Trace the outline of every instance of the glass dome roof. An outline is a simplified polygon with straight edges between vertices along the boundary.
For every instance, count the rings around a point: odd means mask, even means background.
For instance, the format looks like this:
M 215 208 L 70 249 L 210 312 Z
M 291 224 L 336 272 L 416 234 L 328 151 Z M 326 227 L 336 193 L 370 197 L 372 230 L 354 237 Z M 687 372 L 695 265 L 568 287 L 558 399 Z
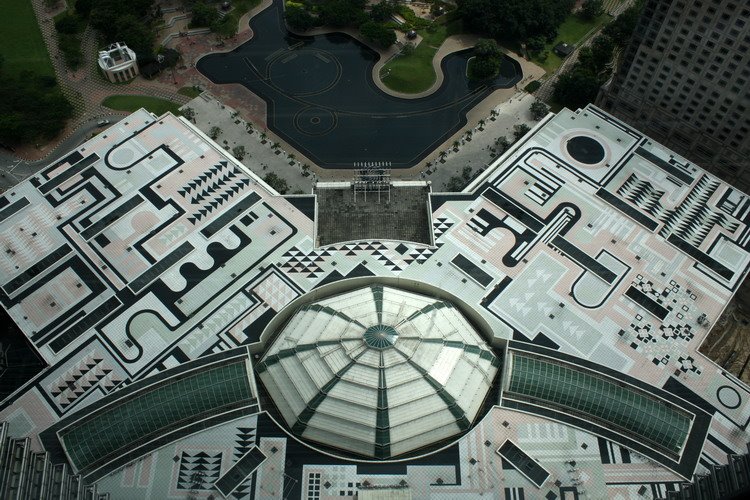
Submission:
M 372 285 L 306 304 L 298 309 L 279 333 L 256 368 L 260 378 L 290 429 L 300 437 L 370 457 L 387 458 L 418 449 L 467 430 L 477 416 L 499 367 L 499 360 L 457 308 L 449 302 L 382 285 Z

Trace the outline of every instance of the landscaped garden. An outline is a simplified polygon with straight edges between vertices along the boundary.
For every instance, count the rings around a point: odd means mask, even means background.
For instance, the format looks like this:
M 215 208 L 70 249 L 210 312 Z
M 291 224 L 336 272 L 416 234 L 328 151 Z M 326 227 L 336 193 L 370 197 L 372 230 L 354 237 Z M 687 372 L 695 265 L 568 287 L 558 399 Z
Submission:
M 4 96 L 0 103 L 0 142 L 10 145 L 28 144 L 40 139 L 48 139 L 57 134 L 64 126 L 66 121 L 73 113 L 73 108 L 61 93 L 56 81 L 54 71 L 31 4 L 29 1 L 0 0 L 0 7 L 5 15 L 0 23 L 0 92 Z
M 405 93 L 418 93 L 429 89 L 437 79 L 432 62 L 437 51 L 448 36 L 460 33 L 462 29 L 462 21 L 449 14 L 437 19 L 430 27 L 417 30 L 422 39 L 421 43 L 412 50 L 408 49 L 392 59 L 382 68 L 380 76 L 384 84 L 389 88 L 395 91 Z

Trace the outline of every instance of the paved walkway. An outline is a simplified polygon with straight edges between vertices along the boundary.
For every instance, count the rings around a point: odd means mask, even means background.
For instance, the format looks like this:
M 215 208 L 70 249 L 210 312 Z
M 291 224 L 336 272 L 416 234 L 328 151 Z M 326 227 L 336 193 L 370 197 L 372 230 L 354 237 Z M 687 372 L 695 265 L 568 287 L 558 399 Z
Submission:
M 65 65 L 62 53 L 59 51 L 57 33 L 54 27 L 53 17 L 63 9 L 48 11 L 44 5 L 44 0 L 31 0 L 58 82 L 64 94 L 73 104 L 76 114 L 62 133 L 49 143 L 38 148 L 31 146 L 17 149 L 16 156 L 28 160 L 37 160 L 45 157 L 80 127 L 92 119 L 112 115 L 126 115 L 101 106 L 101 101 L 106 97 L 114 94 L 137 95 L 146 95 L 163 98 L 181 104 L 187 102 L 189 98 L 177 93 L 178 86 L 166 84 L 162 81 L 149 81 L 139 76 L 128 84 L 112 84 L 97 72 L 97 59 L 98 51 L 96 34 L 89 26 L 82 35 L 82 47 L 84 66 L 73 73 Z

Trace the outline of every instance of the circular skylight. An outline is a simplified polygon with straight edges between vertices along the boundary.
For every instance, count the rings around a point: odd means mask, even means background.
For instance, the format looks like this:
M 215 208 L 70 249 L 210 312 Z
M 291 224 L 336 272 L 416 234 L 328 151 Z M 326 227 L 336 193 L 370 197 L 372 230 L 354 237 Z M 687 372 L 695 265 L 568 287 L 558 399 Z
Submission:
M 398 334 L 392 326 L 380 324 L 378 324 L 367 328 L 363 334 L 364 342 L 370 347 L 380 349 L 391 347 L 395 344 L 396 339 L 398 338 Z
M 499 367 L 499 360 L 453 303 L 386 286 L 372 285 L 302 305 L 290 318 L 257 366 L 259 376 L 289 428 L 296 436 L 371 457 L 386 458 L 419 449 L 468 430 L 478 415 Z
M 568 140 L 566 144 L 566 148 L 569 155 L 578 162 L 591 165 L 597 164 L 604 160 L 605 156 L 605 150 L 601 143 L 595 139 L 587 136 L 579 135 Z

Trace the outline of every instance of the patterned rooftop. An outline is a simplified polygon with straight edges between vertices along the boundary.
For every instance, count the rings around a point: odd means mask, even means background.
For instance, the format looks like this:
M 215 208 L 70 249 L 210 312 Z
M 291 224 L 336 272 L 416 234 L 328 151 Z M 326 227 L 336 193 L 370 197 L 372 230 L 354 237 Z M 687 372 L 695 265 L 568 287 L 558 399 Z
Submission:
M 311 199 L 279 196 L 191 124 L 169 114 L 157 118 L 139 110 L 0 197 L 0 302 L 47 366 L 1 404 L 0 419 L 9 438 L 30 437 L 28 451 L 39 452 L 55 445 L 44 433 L 60 423 L 95 423 L 97 402 L 126 404 L 128 387 L 158 375 L 172 380 L 188 362 L 242 347 L 249 350 L 248 366 L 258 363 L 268 348 L 280 312 L 308 292 L 344 283 L 405 283 L 433 301 L 453 300 L 471 323 L 488 333 L 487 343 L 502 357 L 530 351 L 529 359 L 557 359 L 553 377 L 613 394 L 599 382 L 620 378 L 632 385 L 644 406 L 633 415 L 640 419 L 654 401 L 666 400 L 674 412 L 646 425 L 625 426 L 619 405 L 613 413 L 584 408 L 584 401 L 537 405 L 504 393 L 475 427 L 442 449 L 402 461 L 365 464 L 315 449 L 291 436 L 263 407 L 240 414 L 212 415 L 203 427 L 152 441 L 147 436 L 169 418 L 129 436 L 139 447 L 95 485 L 115 498 L 184 498 L 188 492 L 206 499 L 223 473 L 252 470 L 247 478 L 222 481 L 236 498 L 324 498 L 352 496 L 366 485 L 407 485 L 415 497 L 476 498 L 480 493 L 502 498 L 554 498 L 585 489 L 591 497 L 630 498 L 644 488 L 657 498 L 679 482 L 745 449 L 750 411 L 748 388 L 697 351 L 747 273 L 750 259 L 750 198 L 594 107 L 549 116 L 461 193 L 431 193 L 432 246 L 409 242 L 364 240 L 317 247 Z M 550 474 L 540 487 L 499 457 L 496 450 L 508 440 Z M 517 389 L 550 402 L 557 397 L 546 370 L 534 372 L 540 393 Z M 62 435 L 81 465 L 93 458 L 77 434 Z M 372 331 L 372 342 L 389 342 L 389 333 Z M 104 454 L 119 449 L 117 441 L 105 441 Z M 247 369 L 252 394 L 258 370 Z M 175 400 L 201 411 L 182 393 Z M 692 419 L 686 435 L 682 415 Z

